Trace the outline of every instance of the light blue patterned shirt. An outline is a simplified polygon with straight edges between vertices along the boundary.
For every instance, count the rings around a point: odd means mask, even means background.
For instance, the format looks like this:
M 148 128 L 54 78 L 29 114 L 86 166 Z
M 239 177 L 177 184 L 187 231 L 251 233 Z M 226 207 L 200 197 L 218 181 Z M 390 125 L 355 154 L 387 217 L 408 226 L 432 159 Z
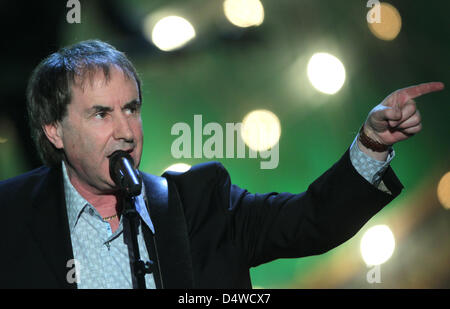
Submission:
M 128 249 L 123 239 L 123 225 L 121 217 L 118 229 L 113 234 L 108 222 L 104 221 L 95 208 L 82 197 L 72 185 L 68 177 L 65 165 L 62 162 L 64 180 L 64 184 L 71 240 L 76 266 L 79 266 L 77 279 L 78 289 L 125 289 L 132 288 L 131 271 L 129 262 Z M 381 180 L 382 176 L 396 153 L 391 149 L 386 161 L 376 161 L 361 151 L 357 145 L 356 137 L 350 148 L 350 159 L 356 170 L 369 182 L 385 192 L 389 192 Z M 138 242 L 141 259 L 145 262 L 150 259 L 143 239 L 141 226 L 139 226 Z M 147 288 L 155 289 L 153 274 L 146 274 L 145 279 Z M 150 228 L 154 231 L 150 218 L 143 218 Z M 144 185 L 139 200 L 143 201 L 145 197 Z M 137 206 L 145 207 L 144 203 Z
M 131 270 L 129 261 L 128 248 L 124 242 L 122 217 L 118 228 L 113 234 L 109 223 L 104 221 L 96 209 L 83 198 L 73 186 L 69 180 L 66 168 L 64 163 L 62 163 L 65 193 L 68 217 L 70 233 L 77 274 L 77 284 L 79 289 L 133 289 L 131 275 Z M 141 260 L 145 262 L 149 260 L 142 232 L 142 228 L 139 224 L 138 242 Z M 146 288 L 155 289 L 155 285 L 153 274 L 145 274 Z M 137 198 L 144 204 L 145 193 L 144 186 L 142 186 L 141 195 Z M 155 232 L 149 217 L 144 219 L 147 223 L 152 231 Z M 140 204 L 141 207 L 145 207 L 145 205 Z
M 391 146 L 388 151 L 388 156 L 386 161 L 379 161 L 374 159 L 361 151 L 357 143 L 358 134 L 354 140 L 350 148 L 350 157 L 352 164 L 357 171 L 362 176 L 370 183 L 379 189 L 390 194 L 391 193 L 382 181 L 382 177 L 395 155 L 395 152 Z

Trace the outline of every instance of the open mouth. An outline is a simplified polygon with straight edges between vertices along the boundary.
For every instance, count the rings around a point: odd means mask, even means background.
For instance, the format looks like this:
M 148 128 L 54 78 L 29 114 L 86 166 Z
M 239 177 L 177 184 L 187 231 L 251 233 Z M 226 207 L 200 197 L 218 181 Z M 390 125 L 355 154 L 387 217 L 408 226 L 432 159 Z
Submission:
M 134 148 L 130 148 L 132 149 L 127 149 L 121 150 L 123 149 L 117 149 L 112 152 L 108 155 L 107 156 L 108 160 L 112 155 L 113 153 L 119 150 L 126 152 L 129 154 L 131 154 L 133 152 Z

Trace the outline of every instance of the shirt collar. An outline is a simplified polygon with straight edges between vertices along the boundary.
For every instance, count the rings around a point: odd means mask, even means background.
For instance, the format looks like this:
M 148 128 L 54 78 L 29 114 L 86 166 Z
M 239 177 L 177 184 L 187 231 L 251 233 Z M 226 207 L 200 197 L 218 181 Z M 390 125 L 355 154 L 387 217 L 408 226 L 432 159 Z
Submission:
M 64 161 L 62 161 L 62 166 L 64 183 L 64 187 L 67 209 L 68 218 L 70 231 L 72 232 L 77 222 L 80 215 L 86 206 L 89 206 L 93 208 L 79 193 L 73 186 L 69 179 L 68 175 Z M 136 197 L 136 208 L 141 217 L 148 226 L 153 233 L 156 233 L 152 222 L 147 210 L 146 203 L 147 205 L 147 198 L 144 184 L 142 187 L 140 195 Z

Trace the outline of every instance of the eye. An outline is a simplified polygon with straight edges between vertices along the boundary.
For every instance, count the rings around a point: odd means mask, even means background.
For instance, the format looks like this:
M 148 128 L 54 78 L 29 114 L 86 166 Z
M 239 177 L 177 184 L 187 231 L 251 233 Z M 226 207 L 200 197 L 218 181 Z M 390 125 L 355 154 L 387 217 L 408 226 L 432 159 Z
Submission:
M 138 106 L 136 105 L 130 105 L 132 106 L 128 106 L 126 109 L 127 113 L 130 114 L 135 114 L 138 110 Z
M 107 115 L 107 113 L 103 111 L 102 111 L 95 113 L 95 118 L 100 119 L 104 119 Z

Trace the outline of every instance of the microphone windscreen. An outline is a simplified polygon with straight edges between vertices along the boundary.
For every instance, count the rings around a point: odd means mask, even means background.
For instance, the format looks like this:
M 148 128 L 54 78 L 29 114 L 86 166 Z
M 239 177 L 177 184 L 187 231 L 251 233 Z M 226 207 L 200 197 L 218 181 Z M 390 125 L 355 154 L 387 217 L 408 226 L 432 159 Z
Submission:
M 128 195 L 135 196 L 139 195 L 141 190 L 141 183 L 140 178 L 134 168 L 134 161 L 130 155 L 125 151 L 121 150 L 117 150 L 110 156 L 109 160 L 109 165 L 110 177 L 114 182 L 120 189 L 125 190 Z

